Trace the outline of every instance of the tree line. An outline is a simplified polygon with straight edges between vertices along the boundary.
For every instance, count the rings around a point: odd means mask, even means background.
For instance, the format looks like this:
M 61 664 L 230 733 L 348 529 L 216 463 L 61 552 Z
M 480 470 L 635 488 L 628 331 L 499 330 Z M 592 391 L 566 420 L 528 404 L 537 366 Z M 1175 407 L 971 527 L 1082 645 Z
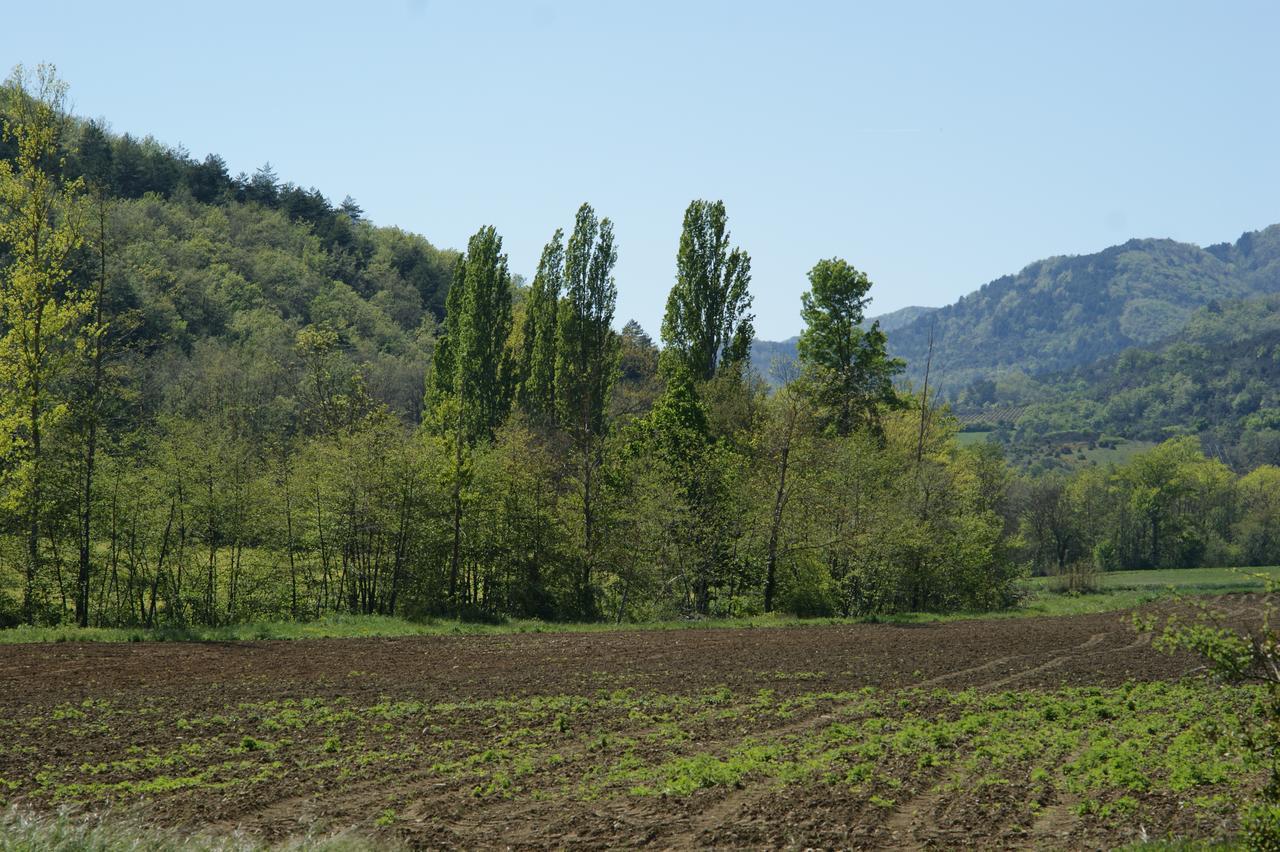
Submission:
M 233 345 L 166 363 L 134 344 L 141 321 L 113 278 L 140 274 L 113 237 L 133 214 L 115 170 L 70 169 L 71 160 L 101 161 L 102 135 L 70 120 L 61 107 L 66 87 L 44 68 L 7 86 L 2 326 L 7 441 L 2 451 L 10 620 L 166 624 L 344 612 L 634 619 L 676 614 L 735 614 L 764 609 L 853 613 L 905 607 L 946 607 L 1000 600 L 1012 574 L 999 543 L 998 466 L 954 448 L 946 421 L 892 387 L 901 364 L 886 357 L 883 333 L 860 328 L 870 282 L 844 260 L 820 261 L 811 274 L 803 373 L 783 392 L 769 395 L 747 367 L 752 330 L 749 253 L 731 245 L 724 204 L 695 200 L 685 213 L 660 348 L 633 322 L 615 331 L 614 225 L 584 204 L 568 230 L 555 231 L 528 286 L 512 275 L 495 229 L 481 228 L 454 262 L 442 321 L 425 340 L 431 351 L 416 418 L 369 391 L 367 371 L 350 356 L 350 331 L 311 306 L 283 353 L 280 337 L 225 330 Z M 976 518 L 991 532 L 972 548 L 970 532 Z M 264 207 L 270 198 L 246 198 L 228 204 Z M 966 562 L 946 542 L 963 540 Z M 147 400 L 162 382 L 162 404 Z
M 747 363 L 753 332 L 750 254 L 732 242 L 724 203 L 696 199 L 684 214 L 659 345 L 634 321 L 616 328 L 615 227 L 587 204 L 551 234 L 531 282 L 512 274 L 497 231 L 484 226 L 455 254 L 329 208 L 353 237 L 354 253 L 281 209 L 283 195 L 197 197 L 193 185 L 131 199 L 113 169 L 80 169 L 99 136 L 64 112 L 65 87 L 48 68 L 5 85 L 0 204 L 0 622 L 157 626 L 323 616 L 332 613 L 629 620 L 784 611 L 806 616 L 1005 607 L 1025 566 L 1046 567 L 1031 509 L 1043 495 L 1011 473 L 994 445 L 962 447 L 928 380 L 912 389 L 877 325 L 863 326 L 872 282 L 839 257 L 821 260 L 809 271 L 798 359 L 783 387 L 770 391 Z M 1163 523 L 1158 559 L 1174 553 Z M 431 287 L 413 283 L 422 268 L 431 269 Z
M 1071 473 L 1054 472 L 1017 481 L 1013 490 L 1015 504 L 1020 505 L 1023 547 L 1032 570 L 1042 574 L 1064 574 L 1079 563 L 1097 569 L 1280 565 L 1280 468 L 1264 464 L 1241 476 L 1220 460 L 1206 456 L 1198 436 L 1176 437 L 1111 468 L 1084 468 Z

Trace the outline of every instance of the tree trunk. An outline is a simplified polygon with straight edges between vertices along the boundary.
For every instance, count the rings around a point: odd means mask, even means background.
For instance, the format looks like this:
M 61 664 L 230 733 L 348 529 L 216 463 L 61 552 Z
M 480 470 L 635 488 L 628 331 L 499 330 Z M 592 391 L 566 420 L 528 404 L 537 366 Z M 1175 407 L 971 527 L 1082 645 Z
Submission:
M 774 598 L 776 593 L 776 572 L 778 544 L 786 499 L 786 484 L 792 438 L 796 414 L 794 408 L 789 412 L 780 459 L 779 475 L 772 514 L 767 554 L 766 577 L 764 593 L 764 611 L 768 613 L 773 611 Z
M 448 585 L 448 601 L 456 615 L 460 610 L 460 603 L 457 596 L 461 559 L 461 536 L 462 506 L 461 483 L 463 456 L 463 436 L 459 422 L 455 444 L 455 459 L 452 495 L 452 516 L 453 534 Z

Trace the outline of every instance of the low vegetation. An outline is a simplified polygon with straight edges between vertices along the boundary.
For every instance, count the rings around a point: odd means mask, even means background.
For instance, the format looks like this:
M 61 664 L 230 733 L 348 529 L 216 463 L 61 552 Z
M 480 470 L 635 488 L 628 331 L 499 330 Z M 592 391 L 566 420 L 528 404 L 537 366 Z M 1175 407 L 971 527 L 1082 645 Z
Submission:
M 942 842 L 977 831 L 997 842 L 1042 845 L 1067 825 L 1076 841 L 1102 846 L 1137 838 L 1225 838 L 1238 826 L 1239 800 L 1260 788 L 1264 766 L 1239 749 L 1234 730 L 1259 716 L 1262 694 L 1254 687 L 1166 679 L 1187 667 L 1151 651 L 1120 617 L 1097 615 L 1040 632 L 1032 620 L 948 624 L 925 630 L 866 625 L 791 631 L 694 633 L 683 651 L 658 634 L 607 634 L 567 645 L 564 637 L 500 637 L 502 645 L 381 644 L 265 647 L 248 668 L 213 645 L 198 651 L 204 661 L 180 662 L 188 649 L 143 646 L 113 665 L 138 669 L 103 672 L 116 687 L 86 700 L 62 683 L 34 690 L 0 722 L 0 802 L 43 813 L 111 811 L 162 824 L 236 823 L 249 833 L 274 835 L 288 824 L 424 845 L 489 843 L 516 812 L 537 815 L 504 842 L 552 843 L 572 830 L 589 839 L 631 813 L 663 837 L 748 845 L 784 843 L 787 831 L 822 845 L 911 837 Z M 34 647 L 20 658 L 26 667 L 103 665 L 78 655 L 45 661 Z M 154 683 L 144 669 L 159 664 L 182 676 Z M 289 674 L 304 658 L 325 675 Z M 1007 657 L 992 656 L 989 643 L 1009 642 Z M 629 645 L 634 659 L 614 660 Z
M 73 626 L 22 626 L 0 631 L 0 644 L 78 642 L 159 642 L 280 640 L 585 632 L 628 630 L 654 631 L 753 628 L 815 627 L 855 623 L 924 624 L 973 619 L 1002 619 L 1035 616 L 1080 615 L 1127 610 L 1167 598 L 1264 591 L 1268 579 L 1280 574 L 1280 567 L 1256 569 L 1205 568 L 1109 572 L 1096 575 L 1096 587 L 1088 593 L 1064 593 L 1056 587 L 1056 577 L 1036 577 L 1024 581 L 1017 604 L 1006 609 L 965 611 L 946 613 L 909 612 L 853 618 L 797 616 L 777 613 L 750 617 L 690 619 L 625 623 L 545 621 L 534 619 L 505 619 L 491 623 L 443 618 L 412 620 L 388 616 L 334 614 L 312 621 L 295 620 L 247 622 L 218 626 L 83 628 Z
M 168 831 L 139 825 L 127 818 L 85 814 L 71 808 L 52 815 L 37 815 L 23 809 L 11 808 L 0 813 L 0 852 L 269 852 L 371 852 L 375 849 L 395 849 L 394 843 L 378 842 L 355 835 L 338 835 L 318 838 L 302 837 L 275 844 L 240 836 L 213 838 L 187 832 Z

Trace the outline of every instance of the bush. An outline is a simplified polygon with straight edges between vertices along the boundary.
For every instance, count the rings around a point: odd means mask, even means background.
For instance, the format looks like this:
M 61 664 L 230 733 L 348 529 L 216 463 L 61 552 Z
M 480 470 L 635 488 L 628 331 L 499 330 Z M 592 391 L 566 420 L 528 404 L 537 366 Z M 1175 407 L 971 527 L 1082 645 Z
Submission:
M 503 615 L 484 609 L 473 604 L 468 604 L 461 608 L 458 614 L 458 620 L 463 623 L 472 624 L 480 624 L 492 626 L 498 626 L 506 623 L 507 619 Z
M 1254 805 L 1245 813 L 1243 825 L 1247 848 L 1257 850 L 1280 850 L 1280 806 L 1273 804 Z
M 0 593 L 0 629 L 4 629 L 18 626 L 21 620 L 19 607 L 16 601 L 15 601 L 7 595 Z
M 785 578 L 781 592 L 779 610 L 803 618 L 815 618 L 830 617 L 836 615 L 839 609 L 833 582 L 824 566 L 811 563 L 800 563 L 795 565 Z
M 1204 659 L 1210 672 L 1222 681 L 1233 684 L 1261 682 L 1264 690 L 1254 712 L 1235 717 L 1236 733 L 1247 766 L 1266 770 L 1267 776 L 1258 801 L 1242 804 L 1242 822 L 1247 849 L 1280 851 L 1280 635 L 1272 625 L 1276 624 L 1276 602 L 1280 584 L 1269 578 L 1267 582 L 1261 626 L 1242 633 L 1222 625 L 1221 614 L 1202 604 L 1196 605 L 1200 613 L 1195 621 L 1182 621 L 1176 615 L 1168 616 L 1162 634 L 1156 638 L 1156 647 L 1167 652 L 1191 651 Z M 1152 630 L 1157 626 L 1155 618 L 1145 622 L 1135 615 L 1135 627 Z
M 1079 559 L 1070 563 L 1060 572 L 1054 575 L 1050 584 L 1052 590 L 1059 593 L 1074 594 L 1083 594 L 1097 592 L 1099 588 L 1098 572 L 1092 560 Z

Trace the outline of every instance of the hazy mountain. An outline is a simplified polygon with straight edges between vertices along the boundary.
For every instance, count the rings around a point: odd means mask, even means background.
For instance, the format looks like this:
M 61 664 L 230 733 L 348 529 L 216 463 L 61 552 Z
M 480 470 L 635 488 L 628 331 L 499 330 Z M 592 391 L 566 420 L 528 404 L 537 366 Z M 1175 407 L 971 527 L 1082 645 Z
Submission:
M 887 333 L 894 331 L 938 310 L 936 307 L 909 306 L 871 318 L 870 322 L 879 322 L 881 329 Z
M 953 304 L 906 323 L 889 334 L 890 351 L 908 361 L 908 375 L 919 378 L 928 353 L 931 328 L 934 335 L 933 377 L 941 387 L 955 389 L 975 380 L 1019 371 L 1034 375 L 1087 364 L 1130 347 L 1156 343 L 1177 333 L 1196 310 L 1213 302 L 1254 297 L 1280 291 L 1280 225 L 1245 234 L 1236 242 L 1203 247 L 1164 239 L 1136 239 L 1091 255 L 1055 257 L 1033 263 L 1018 273 L 991 282 Z

